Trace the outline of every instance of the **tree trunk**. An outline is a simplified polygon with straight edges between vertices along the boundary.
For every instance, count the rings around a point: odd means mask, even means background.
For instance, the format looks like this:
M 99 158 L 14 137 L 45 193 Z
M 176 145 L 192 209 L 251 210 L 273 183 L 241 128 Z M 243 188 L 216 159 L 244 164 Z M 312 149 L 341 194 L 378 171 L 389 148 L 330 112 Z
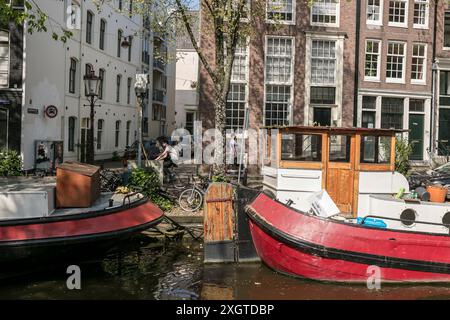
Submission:
M 220 133 L 223 138 L 221 139 L 215 139 L 215 150 L 214 152 L 215 162 L 213 170 L 215 176 L 225 176 L 226 172 L 226 154 L 225 150 L 226 142 L 226 134 L 225 130 L 226 126 L 226 100 L 220 96 L 216 96 L 216 102 L 214 107 L 215 111 L 215 129 L 218 131 L 215 133 Z

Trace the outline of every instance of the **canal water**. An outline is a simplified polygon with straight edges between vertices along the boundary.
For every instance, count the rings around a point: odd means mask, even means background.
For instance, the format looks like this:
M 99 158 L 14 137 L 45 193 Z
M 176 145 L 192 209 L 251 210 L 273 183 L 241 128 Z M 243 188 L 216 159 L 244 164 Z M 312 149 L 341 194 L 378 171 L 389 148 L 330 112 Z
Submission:
M 178 242 L 171 242 L 149 238 L 145 236 L 137 236 L 119 246 L 109 254 L 92 261 L 74 261 L 81 269 L 81 290 L 68 290 L 66 283 L 67 277 L 66 270 L 67 266 L 55 266 L 10 279 L 0 281 L 0 299 L 177 299 L 252 299 L 385 299 L 450 299 L 450 285 L 382 285 L 380 290 L 369 290 L 365 285 L 346 285 L 328 284 L 288 277 L 274 272 L 261 263 L 235 265 L 237 264 L 204 265 L 201 243 L 188 241 Z M 33 265 L 29 269 L 35 269 Z

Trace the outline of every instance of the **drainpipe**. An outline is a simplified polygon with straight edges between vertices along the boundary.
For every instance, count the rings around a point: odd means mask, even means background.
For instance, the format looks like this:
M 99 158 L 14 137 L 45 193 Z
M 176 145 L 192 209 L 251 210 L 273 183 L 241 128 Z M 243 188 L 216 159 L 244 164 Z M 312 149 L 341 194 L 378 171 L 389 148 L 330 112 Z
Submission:
M 438 4 L 438 0 L 435 0 L 434 13 L 434 18 L 433 41 L 433 45 L 432 62 L 433 60 L 432 69 L 432 100 L 430 114 L 430 126 L 431 130 L 430 139 L 430 151 L 433 155 L 436 151 L 436 127 L 435 123 L 437 118 L 437 108 L 436 89 L 437 83 L 436 85 L 437 78 L 438 66 L 436 62 L 436 42 L 437 20 Z
M 355 127 L 357 126 L 358 108 L 358 99 L 359 77 L 359 57 L 360 39 L 361 9 L 361 1 L 356 1 L 356 17 L 355 48 L 355 62 L 354 85 L 354 99 L 353 122 L 353 126 Z

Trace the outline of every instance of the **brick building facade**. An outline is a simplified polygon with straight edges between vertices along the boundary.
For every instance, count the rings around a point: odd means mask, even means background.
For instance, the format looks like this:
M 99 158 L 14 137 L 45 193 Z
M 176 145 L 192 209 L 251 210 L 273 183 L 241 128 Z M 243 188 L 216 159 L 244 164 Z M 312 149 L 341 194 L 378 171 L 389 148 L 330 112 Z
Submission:
M 414 147 L 411 159 L 419 162 L 426 161 L 433 145 L 431 136 L 438 123 L 450 127 L 450 99 L 447 107 L 437 106 L 440 99 L 433 99 L 433 92 L 439 93 L 433 83 L 440 80 L 433 76 L 433 62 L 436 57 L 441 69 L 448 69 L 448 93 L 450 98 L 450 12 L 443 0 L 363 0 L 359 1 L 317 0 L 311 7 L 306 0 L 281 2 L 270 0 L 267 7 L 266 18 L 253 27 L 257 30 L 249 40 L 246 49 L 238 48 L 233 70 L 233 78 L 227 106 L 227 122 L 229 129 L 242 126 L 245 106 L 250 110 L 250 127 L 256 128 L 265 125 L 311 125 L 315 123 L 334 126 L 355 126 L 404 129 Z M 204 127 L 213 127 L 212 102 L 212 85 L 206 71 L 200 66 L 200 94 L 199 111 Z M 203 13 L 201 28 L 201 46 L 213 61 L 213 37 L 207 19 Z M 281 18 L 275 29 L 270 22 L 271 3 Z M 440 110 L 447 109 L 444 116 L 433 116 L 435 108 Z M 449 34 L 448 49 L 443 44 L 447 27 Z M 442 133 L 449 129 L 436 129 L 436 138 L 441 134 L 442 140 L 446 140 Z

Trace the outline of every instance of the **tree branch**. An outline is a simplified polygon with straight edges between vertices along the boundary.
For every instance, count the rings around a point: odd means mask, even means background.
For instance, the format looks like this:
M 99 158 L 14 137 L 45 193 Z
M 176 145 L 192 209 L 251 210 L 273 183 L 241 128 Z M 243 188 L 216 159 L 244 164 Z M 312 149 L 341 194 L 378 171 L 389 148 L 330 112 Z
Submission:
M 176 0 L 176 3 L 181 14 L 183 22 L 185 26 L 193 46 L 197 53 L 201 61 L 214 83 L 218 82 L 217 76 L 216 75 L 209 64 L 206 58 L 199 47 L 191 26 L 188 20 L 185 9 L 182 4 L 180 0 Z

